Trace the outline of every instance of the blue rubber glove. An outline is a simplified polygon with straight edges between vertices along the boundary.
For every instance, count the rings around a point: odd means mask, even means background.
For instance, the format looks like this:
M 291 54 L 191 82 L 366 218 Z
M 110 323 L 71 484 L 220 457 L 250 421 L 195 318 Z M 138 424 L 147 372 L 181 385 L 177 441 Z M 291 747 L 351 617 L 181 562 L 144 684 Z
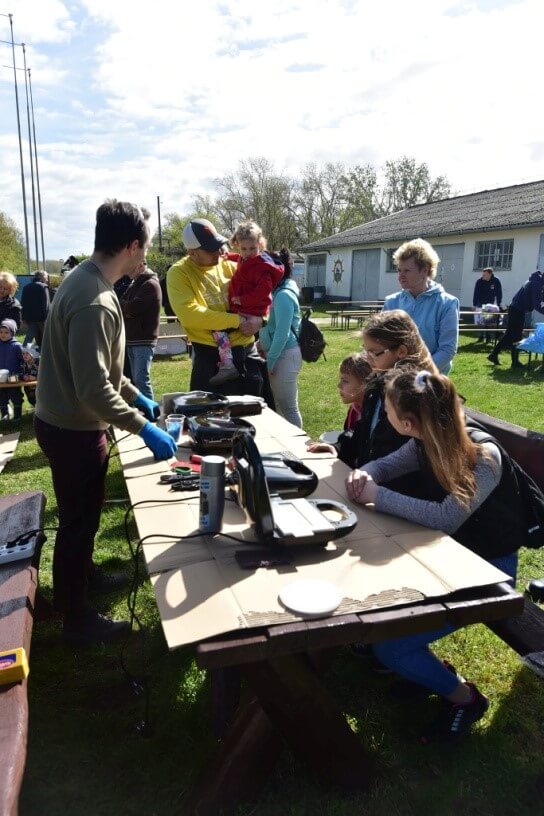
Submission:
M 141 393 L 138 394 L 132 405 L 141 410 L 146 418 L 152 422 L 156 421 L 160 414 L 160 405 L 156 402 L 148 398 Z
M 139 434 L 147 446 L 153 453 L 156 460 L 166 460 L 176 455 L 177 451 L 177 444 L 169 434 L 149 422 L 148 421 Z

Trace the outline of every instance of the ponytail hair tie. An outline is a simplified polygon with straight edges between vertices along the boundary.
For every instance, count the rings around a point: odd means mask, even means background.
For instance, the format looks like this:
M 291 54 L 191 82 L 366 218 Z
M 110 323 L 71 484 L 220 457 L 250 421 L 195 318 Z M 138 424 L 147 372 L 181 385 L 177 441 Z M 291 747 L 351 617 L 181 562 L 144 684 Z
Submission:
M 431 376 L 430 372 L 426 370 L 418 372 L 416 376 L 414 381 L 414 385 L 417 391 L 422 392 L 424 391 L 427 385 L 428 378 Z

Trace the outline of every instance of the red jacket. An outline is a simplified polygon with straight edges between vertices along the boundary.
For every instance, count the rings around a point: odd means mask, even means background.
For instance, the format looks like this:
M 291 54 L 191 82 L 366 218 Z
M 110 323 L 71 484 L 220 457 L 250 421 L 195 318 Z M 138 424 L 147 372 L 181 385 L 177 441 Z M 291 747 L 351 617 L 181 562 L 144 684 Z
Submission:
M 284 268 L 282 264 L 276 263 L 268 253 L 264 252 L 259 255 L 242 260 L 239 255 L 229 253 L 228 258 L 237 262 L 237 269 L 229 284 L 229 311 L 258 316 L 263 316 L 267 314 L 272 301 L 272 291 L 284 276 Z M 235 304 L 232 298 L 239 298 L 240 302 Z

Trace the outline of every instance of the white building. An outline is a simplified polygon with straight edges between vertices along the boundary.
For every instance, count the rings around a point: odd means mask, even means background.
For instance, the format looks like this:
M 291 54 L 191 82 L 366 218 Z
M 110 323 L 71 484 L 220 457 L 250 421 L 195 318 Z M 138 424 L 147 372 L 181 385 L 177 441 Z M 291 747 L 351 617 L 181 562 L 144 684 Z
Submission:
M 327 295 L 332 300 L 379 300 L 399 289 L 395 268 L 392 263 L 392 253 L 405 241 L 420 236 L 432 244 L 440 257 L 437 279 L 448 292 L 458 297 L 463 307 L 471 308 L 474 285 L 483 268 L 492 266 L 503 287 L 503 304 L 508 306 L 513 295 L 536 269 L 544 270 L 544 181 L 530 183 L 471 194 L 415 206 L 306 245 L 301 250 L 306 260 L 306 286 L 325 286 Z

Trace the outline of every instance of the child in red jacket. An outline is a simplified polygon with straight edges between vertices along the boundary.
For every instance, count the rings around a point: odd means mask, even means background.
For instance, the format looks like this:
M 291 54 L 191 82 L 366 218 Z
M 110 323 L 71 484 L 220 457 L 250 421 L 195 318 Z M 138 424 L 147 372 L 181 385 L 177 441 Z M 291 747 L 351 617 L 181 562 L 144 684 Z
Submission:
M 231 240 L 232 244 L 240 253 L 228 253 L 228 259 L 237 262 L 237 269 L 229 285 L 229 310 L 244 315 L 263 316 L 267 314 L 272 301 L 272 291 L 284 276 L 284 266 L 266 251 L 266 241 L 259 226 L 254 221 L 247 221 L 238 225 Z M 218 347 L 220 359 L 218 373 L 210 379 L 210 385 L 218 385 L 237 378 L 243 373 L 243 359 L 237 360 L 238 349 L 231 347 L 228 331 L 214 331 L 213 335 Z

